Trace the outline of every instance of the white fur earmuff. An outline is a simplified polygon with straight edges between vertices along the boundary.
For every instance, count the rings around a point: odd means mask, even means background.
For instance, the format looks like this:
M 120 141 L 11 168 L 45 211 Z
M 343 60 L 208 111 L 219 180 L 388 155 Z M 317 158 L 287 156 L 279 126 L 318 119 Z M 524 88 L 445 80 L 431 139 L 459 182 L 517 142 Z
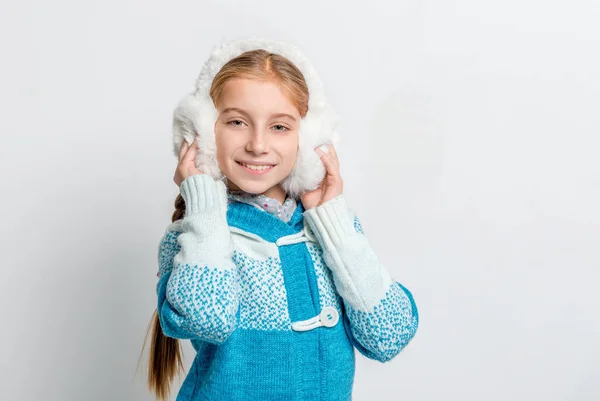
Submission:
M 330 141 L 336 148 L 340 140 L 336 129 L 339 123 L 339 118 L 328 103 L 324 95 L 323 86 L 312 65 L 297 47 L 287 43 L 253 37 L 248 39 L 228 41 L 215 47 L 202 69 L 195 85 L 195 90 L 182 98 L 174 111 L 173 130 L 173 149 L 175 156 L 179 156 L 179 151 L 184 140 L 191 144 L 197 133 L 199 150 L 195 162 L 197 168 L 217 180 L 225 178 L 218 165 L 214 127 L 218 114 L 209 93 L 214 77 L 229 60 L 249 50 L 263 49 L 287 58 L 296 65 L 303 75 L 309 90 L 308 112 L 300 122 L 298 134 L 299 138 L 299 146 L 296 163 L 291 173 L 281 184 L 288 195 L 297 197 L 306 191 L 315 189 L 325 176 L 325 168 L 314 148 Z

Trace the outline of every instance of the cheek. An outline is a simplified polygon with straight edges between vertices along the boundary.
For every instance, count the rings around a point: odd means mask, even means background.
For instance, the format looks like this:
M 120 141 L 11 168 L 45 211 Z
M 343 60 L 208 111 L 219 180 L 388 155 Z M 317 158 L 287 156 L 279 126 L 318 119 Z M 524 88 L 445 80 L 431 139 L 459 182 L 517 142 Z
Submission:
M 224 135 L 222 131 L 215 129 L 215 137 L 216 151 L 217 161 L 221 169 L 223 169 L 223 166 L 226 165 L 225 161 L 227 153 L 227 149 L 226 144 L 223 140 Z
M 293 147 L 290 150 L 289 154 L 292 159 L 295 160 L 297 156 L 298 152 L 298 147 L 297 145 Z
M 296 136 L 293 141 L 289 144 L 288 149 L 289 149 L 288 154 L 292 160 L 293 161 L 295 161 L 296 158 L 299 150 L 299 146 L 298 137 Z

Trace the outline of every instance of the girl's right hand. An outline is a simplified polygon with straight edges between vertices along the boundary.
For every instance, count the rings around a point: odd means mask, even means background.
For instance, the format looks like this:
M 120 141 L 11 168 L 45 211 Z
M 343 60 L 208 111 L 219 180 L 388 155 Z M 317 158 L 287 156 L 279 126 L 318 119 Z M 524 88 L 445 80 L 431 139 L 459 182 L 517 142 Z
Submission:
M 184 139 L 179 154 L 179 160 L 173 180 L 180 187 L 182 182 L 189 176 L 203 173 L 200 170 L 196 168 L 194 160 L 198 152 L 197 143 L 197 136 L 190 146 Z

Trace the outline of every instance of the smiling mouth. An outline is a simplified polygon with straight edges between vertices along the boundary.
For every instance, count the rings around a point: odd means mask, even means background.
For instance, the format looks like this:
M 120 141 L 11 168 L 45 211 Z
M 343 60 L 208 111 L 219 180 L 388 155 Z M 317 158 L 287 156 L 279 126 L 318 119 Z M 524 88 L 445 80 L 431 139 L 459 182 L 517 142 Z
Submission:
M 276 165 L 268 164 L 252 164 L 236 161 L 238 164 L 249 169 L 255 170 L 258 171 L 267 170 L 275 166 Z

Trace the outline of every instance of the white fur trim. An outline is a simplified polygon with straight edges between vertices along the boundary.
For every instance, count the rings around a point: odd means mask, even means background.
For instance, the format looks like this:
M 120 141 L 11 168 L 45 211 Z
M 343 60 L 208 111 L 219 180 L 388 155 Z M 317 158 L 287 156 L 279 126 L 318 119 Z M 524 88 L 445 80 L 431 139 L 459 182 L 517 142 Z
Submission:
M 218 115 L 209 94 L 210 87 L 215 76 L 227 61 L 249 50 L 262 49 L 284 56 L 294 63 L 303 74 L 309 90 L 308 112 L 299 125 L 299 148 L 295 166 L 291 173 L 281 184 L 289 195 L 297 197 L 306 191 L 315 189 L 325 176 L 325 168 L 314 148 L 327 142 L 332 142 L 335 147 L 339 144 L 340 138 L 336 129 L 339 123 L 339 117 L 329 105 L 324 95 L 323 86 L 312 65 L 296 45 L 253 37 L 248 39 L 229 41 L 215 47 L 197 79 L 194 92 L 185 95 L 174 110 L 173 131 L 173 150 L 176 157 L 184 140 L 191 144 L 197 132 L 199 150 L 196 160 L 197 168 L 216 179 L 223 179 L 224 175 L 218 166 L 214 128 Z

